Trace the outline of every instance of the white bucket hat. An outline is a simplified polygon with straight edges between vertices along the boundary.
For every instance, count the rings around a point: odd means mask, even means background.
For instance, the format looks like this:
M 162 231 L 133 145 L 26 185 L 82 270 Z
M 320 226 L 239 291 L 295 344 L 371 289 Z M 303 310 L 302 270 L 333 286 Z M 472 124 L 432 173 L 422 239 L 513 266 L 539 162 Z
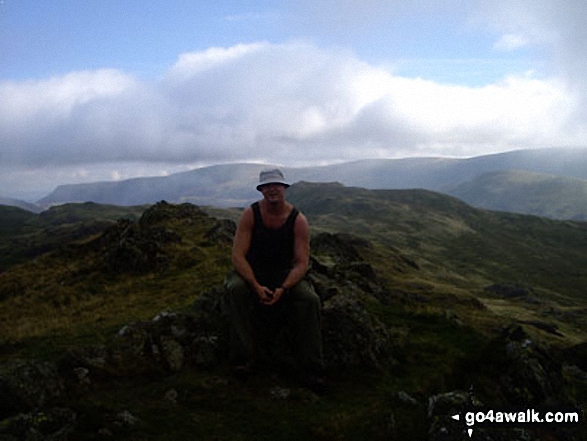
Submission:
M 279 169 L 272 169 L 270 170 L 261 171 L 259 178 L 259 183 L 256 188 L 259 191 L 261 191 L 261 187 L 268 184 L 274 183 L 278 183 L 283 185 L 288 188 L 290 185 L 285 179 L 282 173 Z

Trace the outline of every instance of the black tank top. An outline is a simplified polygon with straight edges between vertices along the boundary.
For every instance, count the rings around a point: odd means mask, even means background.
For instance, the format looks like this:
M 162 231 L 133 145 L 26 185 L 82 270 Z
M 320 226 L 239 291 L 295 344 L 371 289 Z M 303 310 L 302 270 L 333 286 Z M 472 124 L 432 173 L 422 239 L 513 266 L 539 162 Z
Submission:
M 247 256 L 247 260 L 251 266 L 257 280 L 260 284 L 269 288 L 274 289 L 281 285 L 289 272 L 293 266 L 294 250 L 294 226 L 296 218 L 299 213 L 297 209 L 293 208 L 285 223 L 279 228 L 269 228 L 264 225 L 258 201 L 251 205 L 254 215 L 254 224 L 250 246 Z

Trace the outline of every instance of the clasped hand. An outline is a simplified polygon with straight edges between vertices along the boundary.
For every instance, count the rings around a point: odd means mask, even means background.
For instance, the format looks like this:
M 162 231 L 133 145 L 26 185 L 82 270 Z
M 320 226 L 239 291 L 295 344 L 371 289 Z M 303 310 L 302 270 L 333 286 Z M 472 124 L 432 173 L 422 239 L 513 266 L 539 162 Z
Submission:
M 280 299 L 284 292 L 283 288 L 279 287 L 274 290 L 272 290 L 264 286 L 260 286 L 257 292 L 261 305 L 262 304 L 270 306 L 276 303 Z

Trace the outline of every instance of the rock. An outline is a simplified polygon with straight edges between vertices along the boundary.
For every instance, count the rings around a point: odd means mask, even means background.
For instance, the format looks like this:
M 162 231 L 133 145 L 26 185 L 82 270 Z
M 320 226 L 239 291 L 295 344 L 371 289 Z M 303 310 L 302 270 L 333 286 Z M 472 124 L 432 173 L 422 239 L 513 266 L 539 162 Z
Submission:
M 519 284 L 513 283 L 497 283 L 492 285 L 485 287 L 485 291 L 499 296 L 508 299 L 520 299 L 525 301 L 529 303 L 539 303 L 533 295 L 532 297 L 532 288 L 524 286 Z
M 230 244 L 233 242 L 234 235 L 236 231 L 236 224 L 232 221 L 227 219 L 223 219 L 217 221 L 215 225 L 205 234 L 205 237 L 212 242 L 222 242 Z
M 140 420 L 140 419 L 131 414 L 128 410 L 124 410 L 124 411 L 118 413 L 117 416 L 117 423 L 124 426 L 133 426 L 137 424 Z
M 418 401 L 405 392 L 404 391 L 400 391 L 398 392 L 397 393 L 397 399 L 402 403 L 407 404 L 412 406 L 416 406 L 419 404 Z
M 108 347 L 101 345 L 75 348 L 69 351 L 59 362 L 60 370 L 76 380 L 79 385 L 89 384 L 94 379 L 116 377 L 120 378 L 154 373 L 155 368 L 149 357 L 152 355 L 145 349 L 148 343 L 148 335 L 143 331 L 130 326 L 125 329 L 124 337 L 119 337 L 115 345 Z M 82 372 L 87 372 L 83 379 L 79 379 Z
M 587 341 L 567 348 L 563 352 L 563 356 L 567 363 L 575 365 L 582 369 L 583 371 L 587 371 Z
M 195 338 L 190 348 L 193 355 L 194 364 L 197 366 L 209 367 L 219 363 L 219 340 L 217 336 L 203 336 Z
M 64 393 L 64 383 L 59 374 L 57 364 L 49 362 L 25 361 L 20 360 L 7 363 L 0 368 L 0 409 L 0 419 L 46 406 Z
M 286 388 L 279 387 L 275 387 L 271 388 L 269 392 L 271 397 L 274 399 L 279 400 L 286 400 L 290 397 L 291 393 L 291 390 Z
M 90 372 L 88 368 L 82 367 L 77 367 L 79 368 L 74 368 L 73 371 L 81 385 L 87 385 L 91 384 L 91 381 L 89 377 Z
M 390 336 L 385 326 L 374 316 L 368 313 L 356 296 L 345 294 L 339 294 L 323 306 L 323 334 L 325 353 L 328 365 L 360 365 L 375 368 L 381 368 L 392 361 L 390 350 L 392 344 Z
M 57 407 L 39 411 L 19 414 L 2 422 L 0 426 L 0 440 L 4 441 L 13 440 L 66 441 L 72 439 L 71 436 L 74 433 L 77 416 L 75 412 L 70 409 Z
M 466 427 L 462 421 L 457 421 L 451 417 L 454 415 L 464 415 L 467 410 L 471 408 L 471 398 L 467 392 L 459 391 L 454 391 L 432 396 L 428 399 L 428 407 L 427 414 L 430 421 L 429 434 L 429 441 L 454 440 L 464 440 L 466 435 Z
M 177 403 L 177 400 L 179 395 L 176 389 L 169 389 L 165 394 L 165 400 L 174 405 L 178 404 Z
M 215 333 L 218 333 L 218 330 L 226 329 L 229 325 L 228 316 L 228 308 L 226 292 L 224 287 L 218 286 L 208 291 L 200 293 L 193 305 L 190 311 L 201 330 L 210 330 Z
M 175 204 L 170 204 L 163 200 L 148 208 L 141 217 L 138 222 L 141 227 L 149 228 L 169 219 L 182 219 L 191 220 L 199 218 L 208 217 L 198 206 L 189 203 Z
M 556 361 L 551 354 L 535 342 L 531 340 L 521 327 L 514 326 L 504 329 L 504 339 L 505 353 L 508 363 L 507 371 L 502 374 L 501 379 L 502 389 L 504 393 L 513 404 L 530 406 L 545 403 L 550 404 L 558 402 L 562 399 L 561 393 L 564 389 L 560 362 Z
M 431 396 L 428 401 L 428 417 L 430 421 L 428 441 L 463 441 L 473 439 L 483 441 L 536 441 L 540 440 L 528 431 L 521 427 L 501 428 L 494 430 L 478 424 L 470 426 L 466 423 L 466 413 L 488 412 L 486 408 L 475 397 L 472 392 L 456 391 Z M 470 436 L 467 430 L 473 430 Z
M 184 348 L 176 340 L 171 337 L 161 337 L 160 342 L 160 346 L 162 350 L 164 359 L 166 364 L 171 371 L 172 372 L 179 372 L 183 368 L 185 356 L 184 352 Z
M 218 297 L 222 291 L 214 288 L 211 292 L 202 294 L 202 299 L 196 302 L 191 312 L 182 313 L 163 311 L 149 321 L 132 323 L 118 330 L 116 343 L 108 348 L 102 347 L 79 348 L 71 351 L 61 365 L 75 373 L 83 368 L 88 369 L 91 376 L 99 375 L 108 376 L 163 375 L 171 372 L 179 372 L 189 364 L 194 367 L 211 367 L 222 361 L 220 354 L 228 352 L 224 345 L 227 339 L 228 327 L 223 318 L 226 313 L 223 309 L 223 304 Z
M 152 206 L 144 212 L 138 222 L 133 222 L 129 220 L 119 220 L 117 224 L 107 229 L 103 234 L 88 245 L 92 249 L 99 252 L 101 256 L 99 265 L 103 270 L 113 273 L 143 273 L 158 270 L 165 270 L 171 259 L 167 254 L 165 250 L 167 244 L 181 242 L 181 237 L 172 229 L 165 227 L 163 221 L 171 219 L 189 222 L 199 218 L 209 218 L 206 214 L 197 207 L 191 204 L 171 205 L 163 201 Z M 227 227 L 222 223 L 218 235 L 225 231 Z

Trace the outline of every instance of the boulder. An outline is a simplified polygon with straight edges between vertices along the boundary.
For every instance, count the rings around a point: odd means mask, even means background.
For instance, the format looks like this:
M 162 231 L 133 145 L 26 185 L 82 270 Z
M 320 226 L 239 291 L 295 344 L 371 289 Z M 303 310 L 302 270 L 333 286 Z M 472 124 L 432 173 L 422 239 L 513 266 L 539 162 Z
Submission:
M 334 366 L 346 365 L 365 366 L 373 368 L 382 368 L 393 361 L 391 355 L 392 341 L 389 333 L 385 326 L 374 316 L 367 312 L 358 296 L 346 293 L 337 295 L 325 303 L 323 310 L 323 335 L 326 364 Z

